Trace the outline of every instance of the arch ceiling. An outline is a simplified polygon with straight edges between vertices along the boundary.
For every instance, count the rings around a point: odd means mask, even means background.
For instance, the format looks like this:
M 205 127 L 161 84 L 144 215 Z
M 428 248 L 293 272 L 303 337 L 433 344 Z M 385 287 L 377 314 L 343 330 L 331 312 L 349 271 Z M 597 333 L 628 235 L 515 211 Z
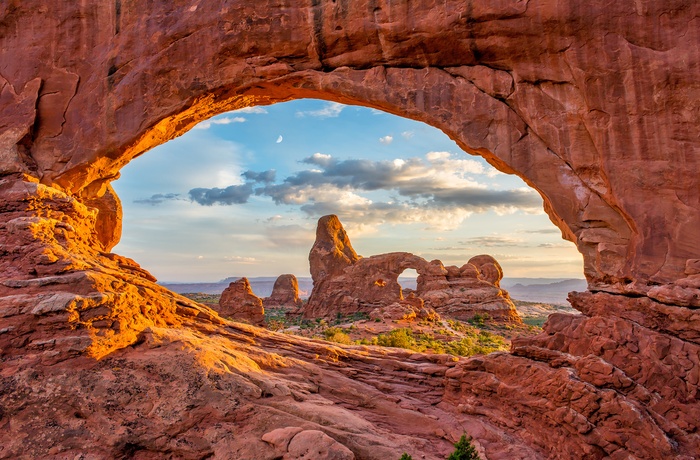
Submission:
M 5 119 L 3 170 L 26 172 L 102 208 L 100 235 L 107 249 L 119 240 L 115 199 L 105 186 L 127 161 L 188 130 L 199 120 L 231 109 L 307 97 L 364 105 L 425 122 L 444 131 L 469 153 L 482 155 L 498 169 L 517 174 L 541 193 L 551 219 L 584 255 L 585 273 L 594 289 L 648 294 L 650 287 L 683 277 L 688 261 L 698 257 L 698 139 L 683 133 L 697 117 L 697 107 L 680 110 L 696 86 L 687 77 L 698 61 L 697 28 L 683 19 L 691 7 L 680 2 L 641 6 L 634 2 L 593 2 L 585 9 L 539 2 L 515 1 L 486 4 L 460 1 L 403 3 L 380 1 L 313 1 L 303 6 L 279 1 L 263 6 L 258 2 L 149 2 L 145 5 L 119 0 L 114 4 L 77 4 L 59 12 L 44 6 L 9 7 L 3 19 L 5 50 L 24 50 L 25 59 L 6 59 L 1 74 L 5 106 L 22 115 Z M 32 14 L 51 24 L 42 35 L 21 25 Z M 33 46 L 39 40 L 54 46 Z M 679 33 L 660 33 L 662 27 Z M 659 33 L 640 32 L 650 27 Z M 24 65 L 29 59 L 39 66 Z

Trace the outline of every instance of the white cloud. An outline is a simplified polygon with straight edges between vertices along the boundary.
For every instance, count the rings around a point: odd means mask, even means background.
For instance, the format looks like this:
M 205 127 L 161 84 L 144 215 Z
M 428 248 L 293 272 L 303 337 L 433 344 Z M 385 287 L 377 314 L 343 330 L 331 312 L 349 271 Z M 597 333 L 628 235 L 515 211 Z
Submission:
M 252 257 L 232 256 L 224 256 L 224 260 L 229 262 L 233 262 L 239 264 L 254 264 L 258 262 L 256 258 Z
M 222 118 L 212 118 L 208 120 L 201 122 L 194 127 L 193 129 L 206 130 L 210 128 L 214 125 L 226 125 L 234 123 L 241 123 L 246 122 L 246 118 L 242 117 L 224 117 Z
M 405 131 L 401 133 L 402 137 L 403 137 L 406 139 L 410 139 L 414 137 L 415 133 L 412 131 Z
M 254 106 L 252 107 L 247 107 L 230 112 L 230 113 L 235 114 L 239 113 L 252 114 L 265 114 L 269 112 L 264 108 L 259 106 Z
M 392 143 L 393 141 L 393 137 L 390 135 L 386 135 L 386 136 L 379 138 L 379 142 L 384 145 L 388 145 Z
M 463 241 L 458 242 L 464 246 L 473 247 L 521 247 L 527 246 L 526 242 L 522 239 L 506 236 L 493 235 L 491 236 L 473 237 Z
M 303 111 L 297 111 L 296 114 L 297 117 L 303 117 L 308 116 L 320 118 L 333 118 L 338 117 L 343 110 L 346 106 L 343 104 L 333 102 L 325 104 L 327 105 L 322 108 L 317 110 Z

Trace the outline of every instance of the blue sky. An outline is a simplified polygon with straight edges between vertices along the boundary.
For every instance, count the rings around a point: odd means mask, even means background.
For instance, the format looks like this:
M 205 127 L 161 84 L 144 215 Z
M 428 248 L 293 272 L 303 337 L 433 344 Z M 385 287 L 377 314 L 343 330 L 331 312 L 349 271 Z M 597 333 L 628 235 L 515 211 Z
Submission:
M 357 253 L 365 256 L 396 251 L 409 251 L 430 260 L 440 259 L 447 265 L 462 265 L 475 255 L 487 253 L 497 258 L 509 277 L 582 277 L 582 260 L 574 245 L 561 239 L 560 233 L 543 212 L 541 197 L 517 177 L 499 173 L 482 159 L 462 152 L 443 132 L 424 124 L 370 109 L 308 99 L 226 113 L 201 123 L 184 135 L 146 153 L 123 168 L 120 179 L 112 183 L 124 206 L 123 236 L 115 252 L 133 258 L 162 281 L 215 281 L 232 276 L 275 276 L 284 272 L 308 277 L 308 253 L 314 240 L 316 222 L 321 215 L 336 213 L 346 227 Z

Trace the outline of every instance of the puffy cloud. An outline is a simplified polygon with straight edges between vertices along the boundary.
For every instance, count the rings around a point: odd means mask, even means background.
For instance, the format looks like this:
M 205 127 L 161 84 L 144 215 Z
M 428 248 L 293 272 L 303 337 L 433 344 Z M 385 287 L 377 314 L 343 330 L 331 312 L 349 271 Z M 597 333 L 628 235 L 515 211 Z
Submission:
M 270 183 L 274 182 L 276 177 L 276 170 L 273 169 L 264 171 L 260 172 L 256 172 L 251 170 L 246 171 L 241 174 L 245 179 L 255 182 L 259 182 Z
M 326 154 L 316 153 L 299 162 L 311 166 L 288 177 L 278 183 L 274 183 L 274 171 L 255 172 L 247 171 L 242 174 L 250 183 L 221 189 L 195 189 L 190 192 L 192 199 L 202 204 L 210 205 L 214 203 L 245 203 L 252 193 L 260 196 L 269 196 L 277 205 L 297 205 L 308 217 L 318 217 L 329 213 L 342 214 L 351 225 L 363 225 L 366 231 L 381 223 L 426 223 L 432 229 L 454 229 L 472 214 L 492 210 L 500 214 L 541 209 L 541 197 L 531 189 L 491 190 L 472 176 L 486 175 L 481 163 L 447 152 L 430 152 L 425 157 L 377 161 L 362 159 L 340 160 Z M 252 181 L 263 184 L 253 189 Z M 396 197 L 388 199 L 386 193 L 394 193 Z
M 141 204 L 148 204 L 154 206 L 162 203 L 165 201 L 175 200 L 179 200 L 181 195 L 176 193 L 170 193 L 164 194 L 158 193 L 160 194 L 155 194 L 148 198 L 133 200 L 134 203 Z
M 334 161 L 331 155 L 319 153 L 314 153 L 313 155 L 300 161 L 303 163 L 326 167 L 330 166 Z
M 189 195 L 192 200 L 204 206 L 211 206 L 215 204 L 229 205 L 246 203 L 253 193 L 253 183 L 247 183 L 242 185 L 233 185 L 222 189 L 218 188 L 197 188 L 189 190 Z
M 247 121 L 244 117 L 223 117 L 221 118 L 212 118 L 208 120 L 203 121 L 196 125 L 194 129 L 205 130 L 210 128 L 214 125 L 226 125 L 234 123 L 242 123 Z
M 322 108 L 317 110 L 303 111 L 297 111 L 296 114 L 297 117 L 303 117 L 308 116 L 320 118 L 333 118 L 338 117 L 343 110 L 346 106 L 343 104 L 332 102 L 327 104 Z
M 379 142 L 384 145 L 388 145 L 392 143 L 393 141 L 393 136 L 389 135 L 386 135 L 386 136 L 379 138 Z

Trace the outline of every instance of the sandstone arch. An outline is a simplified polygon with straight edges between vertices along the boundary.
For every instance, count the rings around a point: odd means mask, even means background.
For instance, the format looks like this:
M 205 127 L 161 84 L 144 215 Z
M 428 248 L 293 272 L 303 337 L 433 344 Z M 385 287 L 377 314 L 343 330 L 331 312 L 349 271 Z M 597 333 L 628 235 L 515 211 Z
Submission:
M 170 343 L 203 341 L 216 348 L 206 334 L 223 334 L 237 346 L 236 359 L 249 379 L 226 381 L 245 395 L 298 396 L 312 386 L 306 373 L 293 374 L 299 361 L 327 379 L 353 385 L 332 370 L 340 358 L 365 386 L 327 397 L 347 402 L 373 388 L 374 404 L 390 409 L 378 388 L 387 388 L 391 368 L 427 401 L 446 401 L 439 418 L 460 420 L 478 432 L 490 455 L 512 455 L 500 439 L 512 440 L 524 456 L 683 456 L 698 452 L 698 318 L 693 308 L 700 306 L 700 189 L 698 179 L 700 144 L 697 134 L 700 51 L 699 4 L 689 0 L 657 2 L 593 0 L 583 8 L 575 2 L 420 0 L 411 2 L 326 0 L 292 2 L 165 1 L 63 2 L 51 6 L 37 0 L 11 0 L 0 7 L 0 191 L 3 198 L 0 231 L 1 311 L 0 344 L 6 388 L 16 389 L 1 401 L 20 433 L 43 431 L 58 449 L 80 449 L 79 438 L 64 445 L 59 431 L 36 425 L 30 407 L 51 404 L 50 396 L 31 392 L 35 381 L 54 381 L 57 394 L 78 407 L 100 407 L 103 415 L 111 412 L 91 393 L 73 393 L 85 381 L 109 395 L 119 394 L 118 380 L 96 380 L 97 372 L 113 372 L 108 359 L 88 365 L 85 357 L 130 356 L 148 346 L 181 357 L 197 356 L 181 375 L 192 383 L 208 379 L 198 374 L 206 355 L 190 355 Z M 134 262 L 108 252 L 118 240 L 119 202 L 108 184 L 127 161 L 190 128 L 198 121 L 225 110 L 303 97 L 315 97 L 370 106 L 440 127 L 466 151 L 479 154 L 501 170 L 518 174 L 543 195 L 549 216 L 583 254 L 591 292 L 571 298 L 584 317 L 554 316 L 540 338 L 515 342 L 513 353 L 451 364 L 431 358 L 338 351 L 230 325 L 211 312 L 158 287 Z M 149 436 L 165 429 L 155 418 L 133 416 L 144 428 L 129 439 L 106 433 L 107 458 L 138 448 L 160 453 L 175 448 Z M 248 336 L 270 348 L 296 344 L 295 364 L 271 377 L 256 374 L 256 366 L 271 370 L 278 357 L 255 348 Z M 382 439 L 343 438 L 358 453 L 395 455 Z M 49 455 L 11 433 L 2 440 L 7 452 Z M 437 453 L 446 441 L 425 435 L 425 445 Z M 18 405 L 12 394 L 23 392 L 30 405 Z M 265 419 L 265 406 L 258 403 L 255 421 Z M 181 433 L 187 433 L 186 415 L 179 414 Z M 184 408 L 192 395 L 175 395 Z M 297 384 L 283 380 L 284 372 L 292 373 Z M 312 355 L 329 357 L 310 365 Z
M 426 122 L 443 130 L 468 152 L 481 154 L 499 169 L 520 175 L 543 195 L 546 209 L 566 239 L 574 241 L 584 256 L 586 274 L 595 289 L 646 294 L 651 286 L 682 279 L 687 261 L 697 258 L 696 244 L 676 244 L 677 240 L 697 243 L 697 139 L 682 135 L 698 110 L 680 111 L 693 84 L 676 89 L 664 82 L 693 80 L 682 77 L 695 70 L 673 62 L 697 62 L 693 23 L 686 23 L 695 7 L 682 2 L 656 6 L 622 2 L 613 6 L 594 1 L 586 10 L 511 2 L 477 6 L 453 0 L 436 9 L 430 1 L 404 6 L 381 2 L 311 2 L 306 5 L 261 11 L 257 3 L 184 2 L 176 7 L 167 2 L 152 2 L 146 7 L 119 1 L 115 5 L 73 6 L 55 12 L 29 3 L 10 8 L 3 19 L 5 48 L 24 55 L 3 68 L 4 95 L 24 116 L 6 118 L 5 145 L 15 153 L 5 155 L 3 171 L 27 171 L 48 185 L 55 185 L 101 209 L 99 237 L 108 250 L 118 239 L 109 184 L 122 165 L 150 148 L 188 130 L 195 122 L 229 109 L 311 96 L 370 106 Z M 21 27 L 21 21 L 50 14 L 57 25 L 43 36 Z M 639 34 L 644 27 L 680 33 Z M 53 51 L 33 44 L 38 41 L 58 43 Z M 547 40 L 540 38 L 541 24 L 546 24 Z M 38 63 L 36 70 L 22 65 L 28 60 Z M 650 207 L 661 196 L 665 205 Z M 604 21 L 601 16 L 627 19 Z M 653 66 L 659 59 L 669 65 Z

